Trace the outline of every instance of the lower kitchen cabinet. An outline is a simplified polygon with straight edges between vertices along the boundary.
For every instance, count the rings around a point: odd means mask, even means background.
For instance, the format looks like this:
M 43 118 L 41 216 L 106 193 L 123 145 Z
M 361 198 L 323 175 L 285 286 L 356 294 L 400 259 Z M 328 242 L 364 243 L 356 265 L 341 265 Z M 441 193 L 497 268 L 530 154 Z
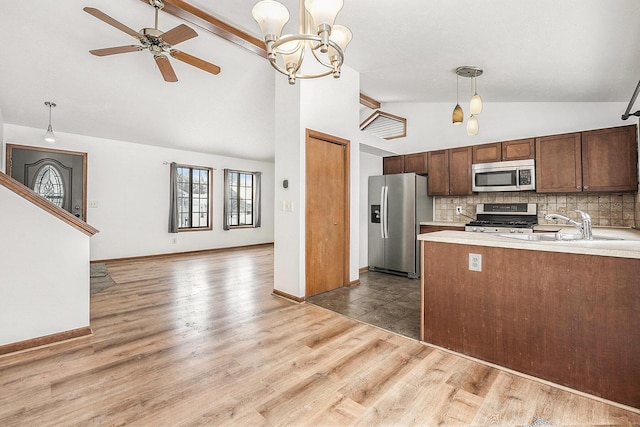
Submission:
M 423 341 L 578 390 L 640 409 L 640 364 L 638 358 L 640 347 L 638 328 L 640 321 L 640 287 L 638 283 L 640 259 L 565 253 L 422 241 Z M 482 260 L 480 271 L 469 271 L 469 253 L 478 254 Z
M 435 232 L 440 231 L 465 231 L 465 227 L 464 226 L 460 226 L 438 225 L 421 225 L 420 228 L 420 234 Z

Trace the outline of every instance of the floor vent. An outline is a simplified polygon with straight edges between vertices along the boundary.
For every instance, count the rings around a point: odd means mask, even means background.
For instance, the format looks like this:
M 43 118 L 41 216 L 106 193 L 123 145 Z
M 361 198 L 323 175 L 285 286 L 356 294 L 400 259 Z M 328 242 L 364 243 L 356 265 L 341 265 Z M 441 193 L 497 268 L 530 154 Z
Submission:
M 360 124 L 360 130 L 381 138 L 388 140 L 391 139 L 406 137 L 406 120 L 405 118 L 394 115 L 378 110 L 375 111 L 375 112 Z

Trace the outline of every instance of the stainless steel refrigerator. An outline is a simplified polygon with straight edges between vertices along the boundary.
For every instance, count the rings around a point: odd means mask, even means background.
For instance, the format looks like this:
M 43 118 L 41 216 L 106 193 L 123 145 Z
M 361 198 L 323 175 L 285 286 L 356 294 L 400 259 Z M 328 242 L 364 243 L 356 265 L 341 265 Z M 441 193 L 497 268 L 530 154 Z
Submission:
M 369 212 L 368 237 L 368 260 L 369 270 L 405 275 L 412 278 L 418 278 L 420 274 L 420 246 L 417 240 L 421 221 L 429 221 L 433 219 L 433 199 L 427 195 L 427 178 L 413 173 L 395 174 L 369 177 L 368 198 Z

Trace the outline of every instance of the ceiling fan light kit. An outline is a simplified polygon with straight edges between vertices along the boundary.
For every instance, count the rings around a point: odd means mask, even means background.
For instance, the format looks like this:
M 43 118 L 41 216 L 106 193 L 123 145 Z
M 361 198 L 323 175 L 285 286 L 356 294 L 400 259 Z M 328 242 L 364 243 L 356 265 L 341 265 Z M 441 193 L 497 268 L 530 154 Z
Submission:
M 49 122 L 46 133 L 43 135 L 43 139 L 47 142 L 50 143 L 54 143 L 56 142 L 56 138 L 53 132 L 51 121 L 52 108 L 53 108 L 57 107 L 55 103 L 50 101 L 47 101 L 43 103 L 49 108 Z
M 167 54 L 180 61 L 215 75 L 221 71 L 218 66 L 173 48 L 177 44 L 198 36 L 196 32 L 184 23 L 166 32 L 158 30 L 158 18 L 159 12 L 164 6 L 162 0 L 149 0 L 150 5 L 155 8 L 155 28 L 144 28 L 139 31 L 135 31 L 97 9 L 90 7 L 83 8 L 83 10 L 91 15 L 137 39 L 141 45 L 131 45 L 91 50 L 90 53 L 97 56 L 102 56 L 146 50 L 150 51 L 165 81 L 170 82 L 178 81 L 176 74 L 166 55 Z
M 252 10 L 252 15 L 260 27 L 267 50 L 267 57 L 274 69 L 288 77 L 289 83 L 293 85 L 298 78 L 306 79 L 322 77 L 332 74 L 334 78 L 339 78 L 344 60 L 344 52 L 352 37 L 352 33 L 347 27 L 340 25 L 334 25 L 337 15 L 343 7 L 343 0 L 299 0 L 299 34 L 281 35 L 282 31 L 290 16 L 287 8 L 280 2 L 273 0 L 262 0 L 255 4 Z M 316 67 L 312 70 L 302 69 L 305 53 L 311 53 L 321 67 Z
M 479 128 L 479 124 L 476 115 L 481 113 L 483 105 L 482 98 L 478 95 L 476 85 L 476 78 L 483 74 L 483 70 L 480 68 L 472 66 L 463 66 L 456 68 L 455 72 L 457 76 L 457 90 L 456 94 L 457 102 L 452 114 L 452 120 L 453 124 L 461 124 L 464 118 L 464 114 L 458 102 L 458 81 L 460 76 L 467 77 L 472 79 L 472 92 L 473 94 L 470 101 L 470 116 L 467 125 L 467 134 L 471 136 L 478 134 Z

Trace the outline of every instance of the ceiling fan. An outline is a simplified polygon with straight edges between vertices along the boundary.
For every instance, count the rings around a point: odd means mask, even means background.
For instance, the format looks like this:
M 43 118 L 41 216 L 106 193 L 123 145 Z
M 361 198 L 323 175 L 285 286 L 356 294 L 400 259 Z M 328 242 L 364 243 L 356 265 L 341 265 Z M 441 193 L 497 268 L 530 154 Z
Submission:
M 90 53 L 97 56 L 103 56 L 144 50 L 148 49 L 153 55 L 157 65 L 165 81 L 174 83 L 178 80 L 174 70 L 167 57 L 166 53 L 176 59 L 215 75 L 220 72 L 220 67 L 181 51 L 172 48 L 172 46 L 198 36 L 194 30 L 183 24 L 165 32 L 158 29 L 158 11 L 164 7 L 163 0 L 148 0 L 155 9 L 155 28 L 144 28 L 137 32 L 95 8 L 89 7 L 82 8 L 85 12 L 130 35 L 139 41 L 141 45 L 130 45 L 91 50 Z

